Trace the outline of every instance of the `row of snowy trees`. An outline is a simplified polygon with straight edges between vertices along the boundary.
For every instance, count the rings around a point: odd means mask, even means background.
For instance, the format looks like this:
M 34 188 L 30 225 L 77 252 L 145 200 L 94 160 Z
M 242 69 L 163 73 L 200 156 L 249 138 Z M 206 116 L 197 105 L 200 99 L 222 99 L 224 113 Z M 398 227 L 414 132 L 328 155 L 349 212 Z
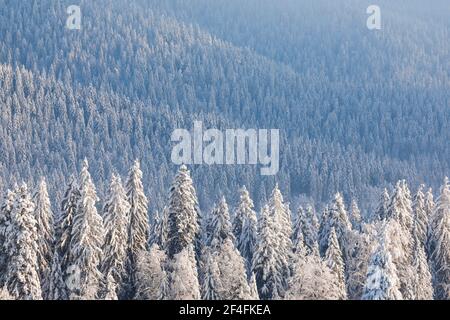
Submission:
M 450 186 L 447 178 L 435 203 L 431 190 L 424 193 L 422 186 L 413 198 L 405 181 L 398 182 L 391 196 L 385 189 L 377 211 L 363 222 L 357 203 L 353 201 L 348 211 L 341 195 L 337 194 L 331 204 L 325 208 L 319 218 L 312 206 L 300 207 L 294 216 L 277 185 L 258 216 L 248 191 L 243 187 L 236 207 L 231 213 L 225 198 L 221 199 L 210 213 L 201 215 L 196 192 L 188 168 L 180 167 L 170 190 L 167 206 L 148 223 L 148 200 L 144 192 L 139 161 L 130 169 L 125 186 L 117 174 L 113 174 L 103 208 L 99 210 L 95 187 L 86 160 L 78 177 L 73 177 L 66 190 L 59 214 L 53 214 L 44 179 L 32 196 L 26 185 L 16 186 L 5 195 L 0 211 L 0 299 L 107 299 L 172 299 L 177 300 L 192 299 L 223 300 L 252 299 L 356 299 L 378 300 L 399 299 L 450 299 Z

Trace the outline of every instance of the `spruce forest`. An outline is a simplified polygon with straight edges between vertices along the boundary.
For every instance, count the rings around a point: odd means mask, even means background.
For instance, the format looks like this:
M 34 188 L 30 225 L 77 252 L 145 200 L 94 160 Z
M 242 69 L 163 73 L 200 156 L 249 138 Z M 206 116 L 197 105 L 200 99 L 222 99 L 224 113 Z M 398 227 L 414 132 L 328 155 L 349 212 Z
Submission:
M 450 15 L 447 0 L 434 0 L 432 7 L 423 0 L 344 0 L 340 1 L 314 0 L 0 0 L 0 300 L 450 300 L 450 181 L 450 73 Z M 190 132 L 199 120 L 206 129 L 279 130 L 279 145 L 269 149 L 279 151 L 279 170 L 273 175 L 261 175 L 262 164 L 174 163 L 172 134 L 181 128 Z M 370 29 L 370 13 L 374 3 L 381 18 L 378 26 Z

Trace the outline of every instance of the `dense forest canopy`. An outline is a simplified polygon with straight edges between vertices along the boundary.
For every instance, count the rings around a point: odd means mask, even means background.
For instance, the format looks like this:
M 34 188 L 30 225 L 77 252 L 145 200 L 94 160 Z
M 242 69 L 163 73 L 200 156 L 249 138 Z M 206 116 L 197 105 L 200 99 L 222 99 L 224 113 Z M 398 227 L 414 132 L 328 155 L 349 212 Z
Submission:
M 346 199 L 357 198 L 365 211 L 373 207 L 383 189 L 406 177 L 414 188 L 423 182 L 436 188 L 449 172 L 450 138 L 450 87 L 449 12 L 444 9 L 447 1 L 434 1 L 432 7 L 421 1 L 377 1 L 382 11 L 382 30 L 370 31 L 366 27 L 368 1 L 305 1 L 285 0 L 209 1 L 205 0 L 125 1 L 120 0 L 76 1 L 82 10 L 82 30 L 66 30 L 65 24 L 67 17 L 66 9 L 73 1 L 22 1 L 0 0 L 0 104 L 2 115 L 0 122 L 0 188 L 4 190 L 23 180 L 35 185 L 40 176 L 46 176 L 51 192 L 59 201 L 70 174 L 79 171 L 83 159 L 87 157 L 101 196 L 105 194 L 104 186 L 114 171 L 124 174 L 135 159 L 140 159 L 152 212 L 164 204 L 170 181 L 176 168 L 170 161 L 170 134 L 174 128 L 191 128 L 194 120 L 200 120 L 209 126 L 219 128 L 280 128 L 282 137 L 280 173 L 274 177 L 261 177 L 258 168 L 250 166 L 195 166 L 191 168 L 202 208 L 209 208 L 224 194 L 235 202 L 237 189 L 245 183 L 258 208 L 268 197 L 276 180 L 292 203 L 307 196 L 319 204 L 329 200 L 337 191 L 342 191 Z

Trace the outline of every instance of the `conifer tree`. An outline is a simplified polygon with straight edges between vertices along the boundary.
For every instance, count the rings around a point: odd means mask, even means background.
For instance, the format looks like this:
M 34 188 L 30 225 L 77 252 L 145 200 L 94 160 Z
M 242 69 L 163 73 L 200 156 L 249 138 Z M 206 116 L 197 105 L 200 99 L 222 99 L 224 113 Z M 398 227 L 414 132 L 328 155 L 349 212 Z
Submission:
M 384 231 L 377 249 L 371 259 L 367 274 L 367 278 L 362 299 L 365 300 L 402 300 L 402 295 L 400 291 L 400 282 L 397 275 L 397 270 L 395 264 L 393 263 L 391 255 L 386 245 L 386 238 L 389 235 Z
M 390 196 L 387 189 L 385 188 L 382 193 L 380 199 L 378 206 L 375 212 L 375 216 L 370 220 L 374 221 L 382 221 L 386 219 L 387 219 L 389 203 L 390 201 Z
M 186 247 L 180 252 L 174 255 L 171 265 L 170 284 L 169 294 L 171 300 L 199 300 L 201 296 L 200 293 L 195 255 L 195 252 L 192 244 Z
M 259 235 L 252 266 L 252 270 L 256 277 L 256 281 L 260 298 L 264 300 L 271 299 L 281 296 L 280 292 L 283 292 L 285 287 L 282 267 L 279 262 L 278 253 L 279 246 L 277 244 L 278 240 L 273 217 L 270 215 L 268 206 L 264 206 L 260 220 Z
M 423 192 L 424 185 L 421 185 L 418 190 L 414 197 L 413 204 L 413 212 L 414 216 L 413 221 L 413 231 L 414 237 L 418 237 L 417 238 L 424 247 L 427 243 L 428 223 L 428 217 L 425 200 L 425 196 Z
M 220 300 L 220 292 L 222 291 L 220 279 L 220 273 L 217 261 L 211 253 L 209 249 L 205 249 L 202 258 L 202 271 L 203 279 L 201 288 L 202 300 Z
M 87 160 L 84 160 L 82 169 L 80 173 L 80 196 L 73 220 L 70 248 L 70 265 L 67 271 L 67 277 L 70 278 L 66 281 L 69 291 L 69 298 L 72 300 L 92 300 L 97 298 L 101 277 L 101 273 L 99 267 L 102 256 L 102 247 L 104 239 L 104 231 L 102 217 L 98 214 L 96 206 L 97 198 L 96 190 L 89 172 L 89 166 Z
M 443 186 L 441 188 L 440 194 L 437 200 L 431 222 L 431 245 L 430 247 L 431 259 L 433 267 L 433 281 L 435 296 L 436 299 L 445 300 L 450 300 L 450 188 L 449 179 L 445 178 Z
M 170 298 L 168 295 L 168 281 L 166 272 L 164 267 L 167 261 L 166 254 L 160 249 L 158 245 L 155 244 L 150 247 L 149 251 L 142 251 L 138 254 L 136 279 L 137 281 L 137 288 L 135 299 L 142 300 L 161 300 Z
M 26 185 L 22 183 L 22 186 L 16 191 L 17 195 L 14 201 L 11 212 L 11 224 L 8 231 L 6 240 L 5 249 L 8 254 L 8 263 L 6 273 L 6 284 L 8 292 L 17 299 L 22 300 L 38 300 L 42 299 L 42 295 L 37 256 L 38 252 L 37 222 L 34 216 L 34 205 L 30 196 Z
M 33 197 L 33 201 L 35 205 L 35 210 L 34 214 L 37 222 L 38 248 L 37 255 L 43 298 L 48 299 L 49 292 L 50 274 L 53 254 L 54 234 L 54 226 L 53 215 L 47 189 L 47 185 L 45 179 L 42 179 L 36 192 Z
M 59 253 L 61 264 L 61 270 L 63 277 L 65 283 L 69 276 L 68 269 L 71 263 L 72 256 L 70 251 L 71 249 L 72 236 L 73 220 L 77 210 L 77 206 L 81 196 L 76 178 L 71 176 L 62 201 L 61 210 L 60 214 L 56 220 L 55 235 L 56 247 Z
M 427 261 L 424 246 L 417 237 L 414 242 L 413 258 L 414 276 L 414 300 L 433 300 L 433 295 L 432 278 L 429 266 Z
M 154 221 L 153 230 L 151 237 L 150 243 L 152 244 L 156 244 L 162 249 L 166 248 L 167 241 L 168 237 L 168 207 L 164 207 L 163 211 L 160 214 L 159 211 L 156 212 Z
M 251 266 L 258 234 L 257 236 L 257 218 L 256 213 L 254 210 L 254 205 L 245 186 L 241 189 L 239 203 L 235 213 L 234 223 L 233 228 L 236 239 L 236 246 L 239 251 L 246 262 L 246 267 L 249 275 L 251 272 Z
M 343 300 L 347 298 L 345 277 L 344 266 L 344 262 L 342 252 L 339 245 L 335 230 L 333 227 L 330 234 L 329 242 L 325 257 L 325 261 L 327 265 L 331 270 L 336 279 L 336 285 L 340 293 L 339 299 Z
M 191 245 L 194 245 L 199 231 L 199 226 L 198 222 L 199 216 L 198 202 L 197 197 L 190 174 L 186 166 L 183 165 L 178 172 L 170 190 L 168 217 L 169 235 L 167 245 L 167 250 L 169 257 L 172 257 Z
M 303 241 L 303 243 L 306 247 L 308 254 L 319 254 L 319 250 L 317 240 L 319 225 L 317 218 L 311 205 L 307 207 L 305 211 L 301 206 L 299 208 L 296 220 L 295 220 L 293 236 L 293 246 L 295 250 L 299 245 L 299 241 Z
M 222 246 L 224 242 L 228 240 L 235 241 L 234 234 L 233 236 L 228 206 L 224 196 L 220 201 L 213 210 L 211 214 L 210 226 L 209 229 L 211 233 L 208 235 L 207 244 L 209 246 L 214 250 L 218 250 Z
M 349 213 L 351 225 L 352 225 L 353 229 L 357 230 L 361 230 L 361 226 L 362 222 L 361 213 L 357 203 L 355 199 L 353 199 L 351 203 L 350 213 Z
M 257 287 L 256 278 L 255 274 L 253 273 L 252 273 L 249 284 L 250 290 L 251 301 L 252 300 L 260 300 L 260 299 Z
M 105 240 L 103 246 L 103 257 L 100 270 L 104 277 L 111 277 L 112 279 L 105 278 L 104 283 L 109 285 L 108 291 L 110 300 L 115 297 L 110 290 L 114 287 L 117 289 L 116 295 L 123 296 L 125 288 L 124 282 L 126 278 L 127 243 L 129 222 L 129 215 L 130 205 L 127 200 L 126 194 L 119 177 L 114 174 L 111 180 L 110 187 L 108 191 L 107 200 L 103 209 L 103 214 L 105 233 Z
M 139 161 L 136 161 L 129 172 L 126 187 L 126 192 L 127 200 L 130 206 L 129 213 L 128 242 L 128 250 L 126 266 L 127 266 L 127 285 L 128 297 L 131 298 L 136 294 L 136 281 L 134 277 L 136 270 L 137 257 L 140 252 L 147 249 L 147 245 L 149 238 L 148 204 L 148 200 L 144 192 L 144 189 L 142 181 L 142 173 Z
M 7 270 L 8 260 L 8 252 L 6 246 L 8 237 L 10 236 L 9 233 L 11 231 L 11 227 L 12 220 L 11 213 L 15 199 L 17 195 L 16 193 L 8 189 L 4 198 L 0 208 L 0 288 L 4 287 L 6 279 L 5 278 Z
M 52 259 L 50 273 L 49 281 L 48 294 L 47 299 L 52 300 L 68 300 L 67 292 L 67 288 L 64 282 L 63 274 L 61 268 L 61 260 L 57 248 L 54 252 Z

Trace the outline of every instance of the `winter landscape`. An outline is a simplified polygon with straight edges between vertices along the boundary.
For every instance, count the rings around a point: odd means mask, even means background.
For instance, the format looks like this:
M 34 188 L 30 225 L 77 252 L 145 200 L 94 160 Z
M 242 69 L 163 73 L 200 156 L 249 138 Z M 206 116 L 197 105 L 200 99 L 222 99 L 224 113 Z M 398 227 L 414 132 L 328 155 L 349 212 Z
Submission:
M 279 0 L 98 0 L 0 0 L 0 300 L 450 300 L 450 181 L 450 72 L 450 11 L 446 0 L 435 0 L 432 7 L 422 0 L 373 1 Z

